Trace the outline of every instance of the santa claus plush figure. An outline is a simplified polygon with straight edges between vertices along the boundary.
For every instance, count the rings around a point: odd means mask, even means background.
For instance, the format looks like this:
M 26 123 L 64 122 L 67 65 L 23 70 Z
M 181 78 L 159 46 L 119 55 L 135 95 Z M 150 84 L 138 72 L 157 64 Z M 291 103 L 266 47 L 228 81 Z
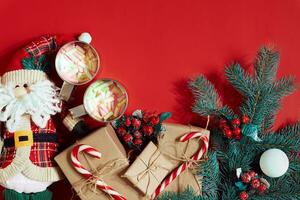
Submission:
M 58 151 L 58 135 L 51 116 L 61 111 L 57 87 L 49 79 L 45 73 L 50 65 L 48 61 L 49 55 L 54 53 L 57 49 L 64 41 L 55 36 L 44 36 L 33 42 L 18 52 L 9 68 L 14 70 L 4 73 L 1 78 L 0 91 L 0 119 L 3 123 L 1 131 L 1 137 L 0 174 L 0 184 L 5 187 L 4 194 L 5 199 L 13 200 L 22 199 L 42 199 L 44 200 L 51 199 L 51 193 L 46 189 L 50 184 L 61 179 L 59 171 L 53 160 Z

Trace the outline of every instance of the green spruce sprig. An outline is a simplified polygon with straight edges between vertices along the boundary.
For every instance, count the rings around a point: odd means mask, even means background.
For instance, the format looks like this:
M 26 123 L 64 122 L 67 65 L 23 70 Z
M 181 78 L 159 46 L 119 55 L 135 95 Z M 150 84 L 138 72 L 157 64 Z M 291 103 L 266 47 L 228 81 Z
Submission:
M 222 103 L 218 94 L 213 84 L 202 75 L 200 75 L 189 83 L 195 98 L 195 102 L 192 110 L 202 116 L 212 115 L 218 118 L 227 118 L 229 121 L 239 115 L 248 115 L 250 118 L 250 123 L 257 126 L 259 135 L 262 140 L 261 142 L 257 142 L 247 137 L 243 137 L 240 141 L 223 139 L 219 129 L 211 129 L 211 146 L 208 163 L 199 166 L 199 173 L 202 169 L 204 194 L 201 196 L 196 196 L 191 189 L 178 195 L 174 193 L 166 193 L 159 199 L 193 199 L 202 200 L 206 199 L 239 200 L 238 191 L 234 184 L 236 177 L 235 173 L 237 168 L 241 167 L 244 172 L 258 165 L 258 161 L 261 154 L 266 150 L 272 148 L 278 148 L 284 151 L 288 155 L 290 162 L 289 170 L 284 176 L 277 178 L 273 178 L 265 177 L 271 186 L 266 193 L 261 195 L 257 194 L 249 197 L 249 199 L 262 200 L 300 200 L 300 162 L 299 157 L 296 152 L 300 150 L 300 121 L 284 126 L 278 130 L 272 130 L 276 115 L 281 105 L 282 98 L 292 93 L 295 89 L 295 82 L 293 76 L 285 76 L 279 79 L 276 79 L 279 61 L 279 53 L 272 49 L 264 47 L 259 50 L 255 60 L 253 73 L 245 71 L 237 62 L 225 68 L 225 75 L 230 84 L 242 95 L 242 102 L 239 108 L 239 113 L 234 113 L 232 109 Z

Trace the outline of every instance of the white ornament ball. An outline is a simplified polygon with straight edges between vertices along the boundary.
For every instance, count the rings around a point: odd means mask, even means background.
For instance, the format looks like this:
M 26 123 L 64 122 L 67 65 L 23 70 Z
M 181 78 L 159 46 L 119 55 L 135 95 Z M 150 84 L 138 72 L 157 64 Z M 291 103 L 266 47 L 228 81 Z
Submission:
M 87 32 L 83 32 L 78 38 L 78 40 L 89 44 L 91 43 L 92 39 L 91 35 Z
M 283 151 L 279 149 L 274 148 L 266 151 L 261 155 L 260 160 L 260 167 L 264 174 L 270 177 L 275 178 L 279 177 L 285 174 L 287 171 L 289 167 L 289 160 L 287 156 Z

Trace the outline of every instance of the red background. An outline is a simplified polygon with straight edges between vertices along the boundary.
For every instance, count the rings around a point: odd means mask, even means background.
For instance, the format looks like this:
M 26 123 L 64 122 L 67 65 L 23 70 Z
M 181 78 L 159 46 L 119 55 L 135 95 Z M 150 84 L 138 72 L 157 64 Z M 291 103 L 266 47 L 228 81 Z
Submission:
M 210 80 L 214 81 L 225 102 L 235 106 L 239 97 L 224 81 L 223 69 L 225 65 L 237 60 L 246 67 L 250 67 L 258 48 L 265 44 L 274 46 L 281 52 L 281 61 L 278 77 L 288 73 L 297 77 L 299 83 L 300 75 L 300 61 L 299 57 L 300 35 L 300 0 L 260 0 L 244 1 L 238 0 L 224 1 L 209 0 L 163 1 L 159 0 L 145 1 L 136 0 L 132 1 L 75 0 L 27 1 L 8 0 L 1 1 L 0 8 L 1 29 L 0 38 L 0 55 L 1 75 L 4 71 L 8 61 L 15 51 L 37 36 L 47 33 L 76 34 L 85 31 L 91 32 L 93 38 L 92 45 L 97 49 L 100 55 L 103 69 L 98 77 L 110 77 L 118 80 L 124 84 L 128 90 L 130 101 L 128 111 L 138 108 L 160 111 L 171 111 L 175 115 L 171 121 L 188 123 L 194 120 L 189 109 L 192 100 L 186 86 L 186 81 L 200 73 L 207 75 Z M 277 120 L 277 126 L 288 121 L 294 121 L 300 117 L 299 100 L 300 90 L 286 98 Z M 66 193 L 71 196 L 70 187 L 66 180 L 51 187 L 56 191 L 55 199 L 65 199 Z M 81 103 L 83 87 L 77 93 L 77 102 Z

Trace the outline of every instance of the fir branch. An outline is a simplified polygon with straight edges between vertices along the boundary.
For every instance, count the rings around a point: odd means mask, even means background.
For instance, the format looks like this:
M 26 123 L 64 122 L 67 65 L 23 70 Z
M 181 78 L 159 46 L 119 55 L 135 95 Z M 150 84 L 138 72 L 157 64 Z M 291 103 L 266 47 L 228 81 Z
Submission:
M 241 105 L 241 113 L 250 115 L 251 120 L 254 124 L 258 125 L 259 130 L 266 131 L 270 128 L 274 121 L 275 114 L 276 114 L 280 106 L 280 100 L 285 96 L 291 93 L 295 90 L 294 80 L 293 77 L 282 77 L 279 81 L 275 81 L 271 84 L 264 84 L 258 85 L 258 90 L 254 96 L 249 96 L 247 100 Z
M 224 140 L 221 136 L 222 134 L 222 130 L 221 130 L 217 128 L 213 128 L 211 131 L 210 140 L 210 149 L 212 149 L 212 150 L 217 152 L 217 154 L 218 154 L 219 150 L 222 154 L 225 151 L 228 145 L 228 141 Z M 219 155 L 216 156 L 220 157 L 219 156 Z
M 279 80 L 275 82 L 273 86 L 274 88 L 273 92 L 275 96 L 279 99 L 285 96 L 289 95 L 294 92 L 296 88 L 295 85 L 295 78 L 292 76 L 285 76 L 279 79 Z
M 225 182 L 227 183 L 223 183 L 222 188 L 222 192 L 221 199 L 224 200 L 239 200 L 238 196 L 237 195 L 236 188 L 233 183 L 229 182 L 230 183 Z
M 295 172 L 298 173 L 300 173 L 300 161 L 298 158 L 294 160 L 290 160 L 289 167 L 289 169 L 287 173 L 292 174 Z
M 233 110 L 226 105 L 214 111 L 216 115 L 220 117 L 224 117 L 228 119 L 229 120 L 231 120 L 237 117 L 237 116 L 233 111 Z
M 298 121 L 292 124 L 289 124 L 283 127 L 278 130 L 273 134 L 270 134 L 269 138 L 270 137 L 274 137 L 272 140 L 276 140 L 276 142 L 284 143 L 287 146 L 289 146 L 285 148 L 291 151 L 289 152 L 298 152 L 300 148 L 300 121 Z M 278 137 L 280 137 L 279 141 L 278 142 Z M 299 162 L 299 166 L 300 168 L 300 164 Z M 271 142 L 273 141 L 269 141 Z
M 190 86 L 194 94 L 197 101 L 196 103 L 199 108 L 203 108 L 205 110 L 216 110 L 218 106 L 219 102 L 219 97 L 213 85 L 202 75 L 199 75 L 195 80 L 190 82 Z
M 270 148 L 277 148 L 281 149 L 285 151 L 298 151 L 300 147 L 300 137 L 292 134 L 288 135 L 273 134 L 270 134 L 266 135 L 262 135 L 261 138 L 263 140 L 262 142 L 254 143 L 253 143 L 256 150 L 260 151 L 264 151 Z
M 253 96 L 249 96 L 247 100 L 243 102 L 240 108 L 242 114 L 247 115 L 249 115 L 251 122 L 252 123 L 258 125 L 259 130 L 260 130 L 263 124 L 265 118 L 268 117 L 268 118 L 278 109 L 279 105 L 278 99 L 274 97 L 275 96 L 271 94 L 271 89 L 269 88 L 265 88 L 261 91 L 259 91 Z M 271 120 L 273 119 L 268 119 Z
M 289 136 L 290 135 L 294 135 L 300 137 L 300 121 L 298 121 L 293 124 L 289 124 L 283 127 L 276 131 L 276 134 L 285 135 Z
M 240 163 L 237 163 L 237 160 L 238 162 L 241 155 L 241 151 L 239 147 L 238 145 L 237 147 L 237 142 L 233 140 L 230 140 L 230 143 L 229 143 L 227 152 L 228 156 L 230 159 L 229 161 L 228 159 L 228 163 L 229 171 L 233 171 L 237 168 L 240 167 Z
M 244 96 L 246 97 L 251 96 L 254 94 L 254 83 L 252 77 L 247 73 L 244 70 L 239 64 L 234 64 L 226 68 L 225 73 L 226 76 L 228 81 Z
M 278 52 L 263 47 L 258 53 L 257 58 L 254 65 L 255 69 L 255 73 L 253 77 L 245 71 L 237 64 L 228 67 L 225 72 L 228 80 L 244 97 L 244 101 L 240 107 L 241 113 L 249 116 L 252 124 L 257 125 L 262 142 L 256 142 L 246 137 L 239 141 L 231 140 L 226 140 L 222 137 L 219 129 L 215 129 L 211 130 L 211 147 L 217 156 L 219 172 L 214 172 L 219 175 L 219 181 L 217 185 L 212 182 L 217 179 L 214 177 L 207 182 L 203 181 L 203 187 L 218 189 L 219 199 L 230 200 L 238 200 L 239 191 L 234 185 L 236 178 L 236 168 L 240 167 L 245 171 L 254 167 L 258 164 L 259 156 L 265 151 L 271 148 L 278 148 L 284 151 L 288 155 L 290 163 L 288 172 L 284 176 L 277 178 L 273 178 L 265 177 L 271 185 L 265 194 L 261 195 L 257 193 L 248 199 L 269 200 L 273 199 L 286 200 L 300 200 L 300 162 L 299 157 L 294 153 L 299 151 L 300 147 L 300 120 L 294 124 L 288 125 L 275 132 L 270 129 L 274 123 L 274 118 L 280 106 L 281 99 L 285 96 L 291 94 L 295 89 L 294 78 L 290 76 L 283 77 L 279 80 L 275 80 L 279 58 Z M 191 87 L 196 98 L 195 104 L 193 108 L 195 112 L 203 115 L 212 114 L 221 117 L 225 117 L 230 120 L 235 115 L 228 106 L 219 107 L 219 97 L 211 83 L 201 76 L 193 82 L 191 82 Z M 208 170 L 205 168 L 210 167 L 213 172 L 216 168 L 215 169 L 214 165 L 205 167 L 201 170 Z M 195 198 L 191 195 L 189 199 Z M 201 196 L 205 198 L 208 196 Z
M 259 131 L 262 130 L 264 131 L 269 129 L 274 119 L 274 118 L 270 116 L 275 116 L 276 112 L 277 112 L 280 105 L 280 99 L 284 96 L 291 93 L 294 89 L 294 85 L 292 77 L 284 77 L 278 81 L 275 81 L 276 74 L 279 60 L 279 56 L 278 52 L 271 50 L 267 48 L 261 48 L 258 53 L 256 61 L 254 65 L 255 69 L 255 82 L 251 83 L 254 92 L 250 95 L 248 95 L 245 102 L 240 106 L 241 113 L 249 115 L 252 123 L 258 125 Z
M 193 107 L 193 111 L 203 116 L 208 115 L 215 115 L 219 117 L 225 117 L 229 119 L 231 119 L 235 116 L 234 113 L 229 107 L 225 106 L 221 107 L 220 104 L 220 98 L 211 82 L 209 82 L 203 75 L 199 75 L 195 80 L 190 82 L 190 87 L 194 95 L 196 101 Z
M 258 125 L 259 130 L 260 130 L 263 122 L 266 117 L 268 117 L 268 118 L 276 113 L 279 107 L 279 99 L 277 99 L 273 94 L 272 96 L 271 89 L 269 88 L 265 88 L 263 91 L 259 92 L 257 96 L 255 96 L 255 99 L 249 98 L 250 104 L 251 107 L 251 100 L 254 101 L 252 110 L 253 110 L 251 117 L 252 123 Z M 273 119 L 268 119 L 271 120 Z
M 261 113 L 258 115 L 256 115 L 256 119 L 254 123 L 261 124 L 260 127 L 262 131 L 268 131 L 272 126 L 273 123 L 274 125 L 275 118 L 280 106 L 280 102 L 283 97 L 288 95 L 292 93 L 295 90 L 294 77 L 288 76 L 289 77 L 284 77 L 277 81 L 274 81 L 273 85 L 270 86 L 266 88 L 264 88 L 262 94 L 264 94 L 265 95 L 261 98 L 261 102 L 257 105 L 262 107 L 257 109 L 259 109 Z
M 266 134 L 268 134 L 270 130 L 270 128 L 271 130 L 275 121 L 275 115 L 273 114 L 269 114 L 271 115 L 267 115 L 262 122 L 260 127 L 261 131 L 261 133 Z
M 208 160 L 199 166 L 199 171 L 198 169 L 197 175 L 202 177 L 203 178 L 202 185 L 202 190 L 203 192 L 202 196 L 211 199 L 218 199 L 218 186 L 220 183 L 220 178 L 219 165 L 217 159 L 216 152 L 209 152 L 208 155 Z
M 255 151 L 255 149 L 251 148 L 252 143 L 253 145 L 253 140 L 249 138 L 245 137 L 239 142 L 240 141 L 231 140 L 228 146 L 227 157 L 230 158 L 227 162 L 228 164 L 228 171 L 232 171 L 234 175 L 237 168 L 241 168 L 245 171 L 250 170 L 255 156 L 256 156 Z
M 274 122 L 274 118 L 280 106 L 280 102 L 283 97 L 288 95 L 295 91 L 294 77 L 290 76 L 286 76 L 288 77 L 283 77 L 269 86 L 267 85 L 265 88 L 261 87 L 261 90 L 263 95 L 261 98 L 261 102 L 256 105 L 260 106 L 261 107 L 257 109 L 260 111 L 260 114 L 256 115 L 255 123 L 260 124 L 261 124 L 260 128 L 264 125 L 265 125 L 262 130 L 268 130 Z
M 281 191 L 276 192 L 270 193 L 266 195 L 260 195 L 262 196 L 257 195 L 250 198 L 248 199 L 251 200 L 300 200 L 300 194 L 299 190 L 297 193 L 297 191 L 290 193 L 284 193 Z
M 191 188 L 188 188 L 187 190 L 178 194 L 177 194 L 173 192 L 166 192 L 161 195 L 158 199 L 159 200 L 215 200 L 213 199 L 209 199 L 208 197 L 198 196 L 197 196 Z
M 259 51 L 257 55 L 256 62 L 255 60 L 254 66 L 256 74 L 256 81 L 259 83 L 267 84 L 272 82 L 274 79 L 276 75 L 279 61 L 279 54 L 278 52 L 268 48 L 264 47 L 262 47 Z

